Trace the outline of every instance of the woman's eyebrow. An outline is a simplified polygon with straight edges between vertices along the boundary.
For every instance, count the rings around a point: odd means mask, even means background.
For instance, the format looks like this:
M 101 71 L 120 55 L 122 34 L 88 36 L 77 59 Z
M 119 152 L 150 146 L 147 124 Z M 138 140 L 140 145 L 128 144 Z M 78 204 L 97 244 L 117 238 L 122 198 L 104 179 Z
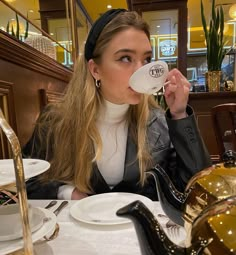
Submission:
M 125 49 L 119 49 L 119 50 L 115 52 L 115 56 L 116 55 L 120 53 L 131 53 L 135 54 L 136 52 L 136 51 L 131 49 L 127 49 L 123 48 Z M 152 50 L 147 50 L 149 51 L 144 52 L 144 55 L 152 54 Z
M 115 52 L 115 56 L 116 55 L 120 53 L 136 53 L 136 51 L 134 50 L 123 48 L 125 49 L 119 49 L 119 50 Z

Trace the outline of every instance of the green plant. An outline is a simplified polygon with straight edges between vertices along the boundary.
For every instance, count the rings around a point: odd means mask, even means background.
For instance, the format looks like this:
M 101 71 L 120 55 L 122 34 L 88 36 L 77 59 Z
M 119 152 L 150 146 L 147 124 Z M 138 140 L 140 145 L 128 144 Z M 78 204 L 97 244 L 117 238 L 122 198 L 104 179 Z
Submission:
M 205 35 L 207 50 L 207 59 L 208 71 L 220 71 L 223 60 L 226 53 L 226 51 L 224 48 L 225 44 L 224 35 L 224 14 L 222 6 L 220 6 L 216 8 L 215 4 L 215 0 L 212 0 L 211 13 L 211 18 L 209 22 L 209 26 L 207 26 L 206 20 L 204 12 L 204 8 L 202 0 L 201 1 L 201 15 L 202 23 Z
M 25 27 L 25 31 L 24 38 L 25 40 L 28 36 L 29 26 L 28 18 L 28 14 L 27 12 L 27 17 Z
M 25 40 L 28 36 L 29 24 L 28 20 L 24 21 L 26 22 L 25 25 L 25 31 L 24 36 L 20 35 L 20 26 L 18 14 L 16 12 L 15 16 L 16 14 L 16 25 L 15 30 L 12 24 L 10 28 L 10 22 L 8 21 L 6 29 L 7 33 L 8 33 L 15 37 L 19 40 L 22 40 L 23 42 L 23 36 Z M 28 14 L 27 17 L 28 19 Z M 11 34 L 10 32 L 11 30 Z

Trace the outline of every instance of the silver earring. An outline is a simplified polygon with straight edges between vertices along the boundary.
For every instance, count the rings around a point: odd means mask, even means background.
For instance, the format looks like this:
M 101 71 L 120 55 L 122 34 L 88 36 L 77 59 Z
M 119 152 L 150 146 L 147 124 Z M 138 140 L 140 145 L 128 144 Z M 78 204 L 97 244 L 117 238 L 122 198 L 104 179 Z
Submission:
M 99 80 L 95 80 L 95 84 L 97 88 L 100 88 L 101 84 L 101 81 Z

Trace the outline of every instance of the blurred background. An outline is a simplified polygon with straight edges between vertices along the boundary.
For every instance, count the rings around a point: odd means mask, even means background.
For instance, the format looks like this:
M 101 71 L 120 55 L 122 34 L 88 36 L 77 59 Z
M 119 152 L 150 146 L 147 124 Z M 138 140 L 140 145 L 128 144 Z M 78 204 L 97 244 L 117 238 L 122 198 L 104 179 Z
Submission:
M 170 68 L 178 66 L 185 74 L 196 90 L 204 90 L 205 79 L 204 74 L 207 70 L 206 61 L 205 57 L 206 53 L 205 36 L 202 28 L 200 8 L 200 0 L 176 1 L 175 5 L 171 4 L 167 5 L 169 1 L 161 1 L 157 4 L 150 0 L 143 1 L 121 0 L 44 0 L 0 0 L 0 29 L 9 33 L 16 32 L 17 25 L 15 12 L 6 5 L 7 3 L 30 20 L 32 24 L 27 25 L 23 17 L 18 14 L 20 39 L 30 45 L 40 49 L 40 44 L 42 44 L 42 38 L 38 38 L 43 35 L 47 37 L 53 42 L 54 48 L 50 52 L 49 45 L 47 54 L 65 66 L 72 67 L 75 58 L 82 54 L 87 35 L 92 23 L 103 13 L 110 8 L 118 8 L 133 9 L 139 11 L 150 26 L 151 30 L 151 41 L 153 48 L 153 60 L 162 59 L 168 62 Z M 225 35 L 227 39 L 226 48 L 229 48 L 229 53 L 233 53 L 231 49 L 235 44 L 236 4 L 236 0 L 216 0 L 216 6 L 222 5 L 225 16 Z M 222 68 L 224 73 L 223 78 L 227 80 L 234 80 L 234 54 L 228 54 L 225 58 Z M 206 17 L 210 17 L 211 7 L 212 0 L 203 0 Z M 187 41 L 186 52 L 181 52 L 180 47 L 184 47 Z M 139 2 L 145 2 L 145 8 L 139 4 Z M 25 38 L 25 33 L 27 27 L 27 38 Z M 42 29 L 46 33 L 44 34 L 38 28 Z M 184 12 L 185 6 L 187 7 L 186 14 Z M 186 57 L 186 61 L 182 59 Z

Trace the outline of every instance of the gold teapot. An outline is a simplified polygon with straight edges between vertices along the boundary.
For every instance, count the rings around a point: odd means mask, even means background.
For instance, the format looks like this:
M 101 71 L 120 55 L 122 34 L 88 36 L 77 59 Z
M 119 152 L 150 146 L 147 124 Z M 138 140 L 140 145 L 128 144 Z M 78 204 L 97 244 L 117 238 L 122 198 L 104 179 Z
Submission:
M 180 225 L 184 226 L 187 233 L 185 248 L 178 247 L 169 241 L 159 241 L 159 245 L 156 239 L 153 246 L 157 245 L 159 249 L 163 249 L 163 253 L 142 253 L 145 254 L 189 254 L 193 255 L 202 254 L 210 254 L 214 255 L 229 254 L 236 254 L 236 241 L 232 241 L 227 233 L 227 231 L 234 236 L 236 229 L 236 222 L 234 218 L 236 215 L 236 154 L 232 151 L 227 151 L 223 157 L 223 163 L 217 164 L 201 171 L 191 178 L 187 185 L 184 193 L 179 192 L 175 187 L 164 170 L 159 165 L 151 170 L 156 178 L 159 198 L 162 207 L 165 213 L 171 220 Z M 129 217 L 137 223 L 143 222 L 142 217 L 150 215 L 150 219 L 145 219 L 148 228 L 154 224 L 158 230 L 160 226 L 141 204 L 137 204 L 135 209 L 131 206 L 120 210 L 116 213 L 121 216 Z M 224 252 L 220 253 L 218 249 L 214 252 L 206 250 L 212 246 L 221 247 Z M 174 253 L 167 251 L 167 247 L 173 247 L 173 244 L 176 248 Z M 136 210 L 135 214 L 130 212 Z M 166 235 L 159 235 L 160 238 Z M 166 236 L 164 239 L 167 240 Z

